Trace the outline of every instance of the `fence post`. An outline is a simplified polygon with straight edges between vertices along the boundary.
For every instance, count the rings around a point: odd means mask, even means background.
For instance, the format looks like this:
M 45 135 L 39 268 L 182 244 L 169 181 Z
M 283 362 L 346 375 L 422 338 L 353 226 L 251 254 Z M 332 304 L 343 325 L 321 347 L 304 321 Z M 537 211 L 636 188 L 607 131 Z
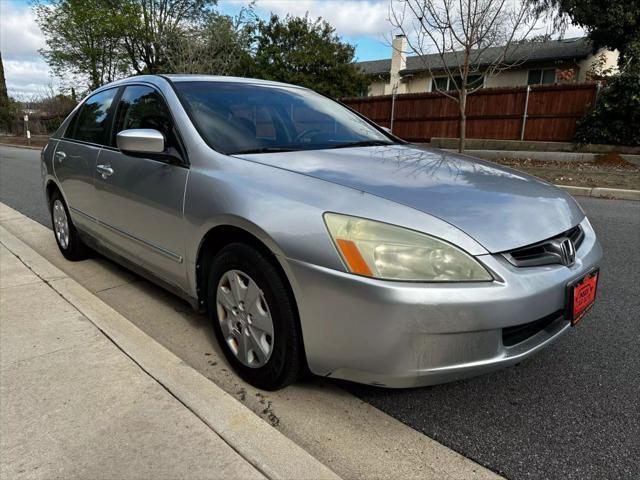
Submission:
M 390 130 L 393 134 L 394 117 L 395 109 L 395 103 L 397 91 L 397 88 L 398 84 L 396 83 L 393 88 L 392 91 L 391 115 L 390 122 Z
M 524 141 L 525 130 L 527 117 L 528 104 L 530 91 L 530 85 L 527 85 L 526 94 L 525 105 L 523 115 L 523 116 L 520 139 L 522 141 Z

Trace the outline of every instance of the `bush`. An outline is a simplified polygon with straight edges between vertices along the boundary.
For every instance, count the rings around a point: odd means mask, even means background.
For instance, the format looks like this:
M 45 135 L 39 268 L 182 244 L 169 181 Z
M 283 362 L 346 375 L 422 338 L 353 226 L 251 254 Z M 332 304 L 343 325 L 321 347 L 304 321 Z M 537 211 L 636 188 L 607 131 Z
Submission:
M 595 106 L 584 115 L 578 123 L 575 138 L 576 142 L 582 144 L 607 144 L 640 146 L 640 67 L 630 68 L 626 71 L 617 75 L 610 80 L 600 93 Z

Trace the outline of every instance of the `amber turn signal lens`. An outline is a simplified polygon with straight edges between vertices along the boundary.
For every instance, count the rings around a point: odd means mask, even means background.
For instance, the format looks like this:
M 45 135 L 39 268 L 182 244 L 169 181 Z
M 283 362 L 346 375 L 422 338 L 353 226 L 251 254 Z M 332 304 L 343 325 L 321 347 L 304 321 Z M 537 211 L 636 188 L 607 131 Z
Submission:
M 350 270 L 354 273 L 371 277 L 372 273 L 370 269 L 363 258 L 354 242 L 349 240 L 337 239 L 336 241 L 341 252 L 348 265 Z

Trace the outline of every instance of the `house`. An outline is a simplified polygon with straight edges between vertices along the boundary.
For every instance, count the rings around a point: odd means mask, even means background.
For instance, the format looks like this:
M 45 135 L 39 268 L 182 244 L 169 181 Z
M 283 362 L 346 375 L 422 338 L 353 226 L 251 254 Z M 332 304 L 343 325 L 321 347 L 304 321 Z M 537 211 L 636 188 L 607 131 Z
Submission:
M 504 62 L 512 66 L 508 69 L 491 75 L 483 73 L 483 66 L 487 66 L 504 52 L 504 47 L 489 47 L 482 55 L 478 67 L 478 74 L 469 77 L 469 83 L 480 84 L 485 88 L 576 82 L 585 82 L 594 66 L 600 63 L 601 68 L 616 68 L 618 52 L 603 50 L 594 53 L 590 42 L 586 37 L 525 43 L 511 46 Z M 356 62 L 370 79 L 367 95 L 372 96 L 396 93 L 409 93 L 428 92 L 436 90 L 434 83 L 442 90 L 454 89 L 444 68 L 457 68 L 460 52 L 445 53 L 444 61 L 437 53 L 421 56 L 407 56 L 407 39 L 402 35 L 397 35 L 392 42 L 392 58 L 380 60 Z M 432 76 L 427 65 L 431 67 Z

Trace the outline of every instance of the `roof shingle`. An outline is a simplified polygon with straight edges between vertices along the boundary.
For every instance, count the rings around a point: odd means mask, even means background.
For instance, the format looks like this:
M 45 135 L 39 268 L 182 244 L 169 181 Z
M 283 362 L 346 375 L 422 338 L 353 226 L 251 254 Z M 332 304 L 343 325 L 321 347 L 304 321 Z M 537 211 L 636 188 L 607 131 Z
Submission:
M 591 42 L 585 37 L 549 41 L 538 43 L 526 43 L 511 46 L 505 60 L 506 63 L 530 62 L 556 60 L 580 59 L 588 57 L 592 52 Z M 406 68 L 400 73 L 415 73 L 428 70 L 427 65 L 433 70 L 443 70 L 445 64 L 439 54 L 430 54 L 422 56 L 407 56 Z M 372 75 L 382 75 L 390 73 L 391 59 L 356 62 L 356 65 L 361 67 L 365 74 Z M 489 65 L 501 56 L 505 47 L 492 47 L 485 50 L 476 65 L 480 66 Z M 459 64 L 457 58 L 462 57 L 462 52 L 445 53 L 444 59 L 448 68 L 454 68 Z

